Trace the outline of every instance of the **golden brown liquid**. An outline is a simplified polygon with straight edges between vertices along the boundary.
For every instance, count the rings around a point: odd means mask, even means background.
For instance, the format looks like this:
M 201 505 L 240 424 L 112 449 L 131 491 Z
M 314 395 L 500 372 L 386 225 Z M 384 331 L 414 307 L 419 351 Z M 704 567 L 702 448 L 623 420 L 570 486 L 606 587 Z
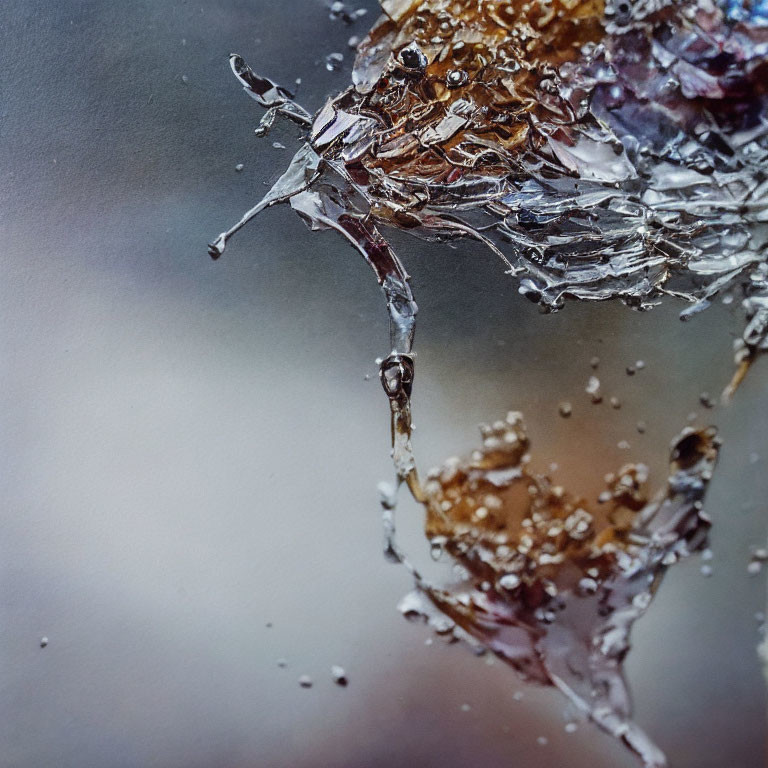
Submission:
M 384 73 L 362 106 L 384 116 L 390 126 L 375 155 L 363 161 L 367 167 L 385 169 L 388 174 L 406 178 L 431 175 L 447 183 L 457 180 L 462 170 L 482 169 L 485 175 L 510 173 L 508 161 L 527 144 L 531 118 L 542 120 L 573 119 L 570 109 L 548 84 L 559 64 L 579 58 L 583 45 L 600 41 L 604 33 L 602 0 L 554 0 L 550 3 L 530 2 L 491 3 L 463 0 L 456 2 L 400 3 L 399 10 L 384 4 L 391 18 L 376 26 L 360 49 L 363 54 L 379 45 L 390 49 L 396 57 L 405 46 L 415 43 L 427 59 L 427 67 L 417 72 L 390 70 Z M 468 117 L 468 123 L 445 140 L 429 141 L 435 129 L 460 101 L 463 107 L 457 112 Z M 423 149 L 425 135 L 430 146 L 426 153 Z M 492 145 L 504 154 L 486 151 Z

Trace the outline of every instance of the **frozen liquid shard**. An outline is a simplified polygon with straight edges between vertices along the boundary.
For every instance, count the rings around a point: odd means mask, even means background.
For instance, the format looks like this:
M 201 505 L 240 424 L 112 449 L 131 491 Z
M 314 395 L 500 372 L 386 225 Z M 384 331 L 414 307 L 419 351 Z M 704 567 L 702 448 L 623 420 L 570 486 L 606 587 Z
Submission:
M 719 442 L 713 429 L 684 431 L 672 444 L 668 486 L 649 502 L 644 492 L 647 469 L 638 463 L 625 465 L 609 480 L 607 503 L 589 505 L 528 468 L 529 444 L 520 414 L 510 413 L 505 421 L 484 429 L 482 448 L 465 461 L 454 460 L 429 475 L 424 489 L 427 537 L 460 564 L 464 578 L 445 585 L 430 585 L 414 570 L 417 588 L 400 603 L 405 616 L 425 619 L 441 634 L 449 634 L 490 650 L 530 681 L 557 687 L 598 726 L 625 743 L 650 768 L 666 765 L 663 754 L 632 720 L 630 699 L 622 671 L 633 623 L 645 613 L 667 567 L 706 545 L 709 523 L 702 511 L 702 501 L 717 458 Z
M 736 349 L 739 365 L 731 390 L 737 385 L 756 353 L 768 349 L 768 57 L 768 4 L 763 0 L 698 0 L 672 3 L 667 0 L 382 0 L 384 14 L 359 46 L 350 87 L 328 101 L 313 118 L 281 87 L 252 71 L 238 55 L 231 58 L 232 68 L 248 94 L 268 110 L 257 132 L 266 133 L 280 114 L 306 129 L 308 137 L 284 176 L 258 205 L 210 247 L 218 258 L 231 234 L 262 209 L 287 200 L 314 229 L 336 229 L 366 258 L 384 291 L 391 318 L 391 351 L 400 362 L 411 352 L 416 310 L 405 269 L 380 232 L 382 227 L 398 227 L 426 239 L 476 238 L 489 246 L 517 281 L 520 292 L 547 310 L 558 310 L 568 298 L 591 300 L 619 299 L 642 310 L 668 294 L 689 303 L 682 317 L 694 315 L 725 289 L 739 298 L 746 322 Z

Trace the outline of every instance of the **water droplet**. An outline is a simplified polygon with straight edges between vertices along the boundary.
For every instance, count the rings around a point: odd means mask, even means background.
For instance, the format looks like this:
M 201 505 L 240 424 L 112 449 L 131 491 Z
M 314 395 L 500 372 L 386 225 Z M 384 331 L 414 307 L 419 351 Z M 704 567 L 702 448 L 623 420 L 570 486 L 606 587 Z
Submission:
M 467 712 L 471 711 L 471 707 L 468 703 L 463 703 L 460 707 L 461 711 L 463 712 Z
M 338 71 L 341 67 L 343 63 L 344 59 L 343 53 L 334 52 L 327 55 L 324 60 L 326 69 L 329 71 Z
M 522 701 L 524 697 L 524 693 L 521 691 L 516 691 L 513 695 L 513 699 L 516 701 Z
M 585 577 L 580 580 L 578 584 L 578 589 L 580 593 L 584 595 L 588 595 L 596 593 L 598 589 L 598 582 L 594 579 Z
M 628 376 L 634 376 L 636 372 L 636 368 L 634 366 L 630 365 L 626 367 L 626 372 Z
M 188 76 L 185 74 L 181 76 L 181 79 L 184 84 L 188 84 L 189 80 Z
M 508 573 L 501 577 L 498 582 L 499 586 L 503 589 L 512 591 L 521 585 L 521 578 L 516 574 L 512 573 Z
M 310 676 L 306 675 L 301 675 L 298 680 L 299 685 L 303 688 L 310 688 L 313 686 L 313 682 Z
M 748 565 L 747 570 L 750 575 L 756 575 L 760 573 L 764 563 L 768 562 L 768 548 L 760 547 L 753 550 L 750 561 Z
M 344 687 L 348 686 L 348 678 L 344 669 L 344 668 L 338 665 L 333 665 L 331 668 L 331 673 L 334 683 L 339 686 Z
M 573 722 L 569 722 L 565 724 L 564 728 L 565 732 L 570 734 L 575 733 L 578 729 L 578 725 Z
M 615 409 L 620 409 L 621 407 L 621 402 L 618 397 L 612 396 L 609 401 L 612 408 Z
M 713 567 L 707 564 L 701 565 L 700 571 L 703 576 L 708 577 L 712 576 L 713 572 Z
M 238 163 L 235 167 L 236 172 L 241 172 L 244 168 L 244 164 L 242 163 Z
M 715 402 L 711 396 L 706 392 L 702 392 L 699 397 L 700 403 L 706 408 L 710 409 L 715 407 Z
M 646 432 L 647 426 L 645 422 L 641 420 L 637 422 L 636 428 L 638 433 L 643 434 Z
M 41 649 L 46 648 L 49 643 L 49 640 L 47 636 L 43 636 L 42 638 L 41 636 L 40 642 L 39 644 Z
M 286 147 L 285 145 L 278 141 L 274 141 L 272 144 L 273 148 L 278 149 L 285 149 Z
M 288 661 L 284 658 L 279 658 L 277 661 L 277 666 L 280 668 L 286 668 L 288 665 Z
M 567 402 L 568 401 L 564 401 L 559 404 L 558 410 L 560 415 L 564 418 L 569 418 L 572 414 L 572 408 L 571 403 Z
M 599 404 L 602 400 L 602 395 L 600 391 L 600 380 L 595 376 L 591 376 L 588 381 L 587 385 L 585 389 L 586 393 L 590 395 L 593 404 Z
M 457 88 L 465 85 L 468 81 L 468 75 L 466 71 L 459 69 L 455 69 L 453 70 L 449 70 L 446 76 L 446 85 L 450 88 Z
M 427 67 L 428 61 L 426 56 L 423 52 L 415 43 L 411 43 L 400 51 L 399 60 L 405 68 L 414 71 L 424 70 Z
M 599 365 L 600 361 L 600 358 L 596 356 L 593 356 L 590 361 L 590 365 L 593 369 L 597 369 Z
M 539 736 L 537 739 L 537 743 L 541 746 L 547 746 L 548 744 L 548 738 L 544 736 Z

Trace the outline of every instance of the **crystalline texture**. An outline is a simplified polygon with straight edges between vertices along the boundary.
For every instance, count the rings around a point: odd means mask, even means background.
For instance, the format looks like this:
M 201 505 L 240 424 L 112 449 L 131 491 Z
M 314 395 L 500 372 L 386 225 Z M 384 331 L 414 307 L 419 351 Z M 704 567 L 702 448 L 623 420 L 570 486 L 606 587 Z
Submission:
M 483 447 L 468 460 L 450 463 L 430 475 L 425 486 L 426 534 L 463 567 L 466 579 L 436 587 L 415 574 L 417 589 L 402 601 L 401 610 L 409 617 L 423 617 L 441 634 L 449 633 L 490 650 L 532 681 L 557 687 L 598 726 L 626 743 L 649 768 L 666 765 L 663 754 L 631 719 L 630 699 L 622 674 L 622 662 L 628 650 L 631 625 L 646 611 L 668 565 L 705 546 L 709 524 L 700 507 L 717 458 L 718 442 L 713 430 L 686 430 L 673 442 L 667 488 L 650 502 L 642 490 L 648 473 L 643 465 L 626 465 L 613 475 L 603 504 L 589 505 L 528 468 L 529 444 L 520 415 L 512 412 L 505 421 L 484 429 Z
M 386 295 L 393 326 L 393 355 L 410 355 L 416 309 L 405 269 L 380 235 L 380 227 L 395 226 L 429 239 L 477 238 L 501 256 L 507 272 L 519 277 L 519 291 L 548 310 L 558 310 L 568 298 L 595 300 L 618 298 L 637 308 L 648 308 L 668 293 L 692 304 L 684 318 L 707 306 L 718 291 L 739 288 L 747 325 L 737 345 L 738 381 L 757 352 L 768 348 L 768 272 L 766 268 L 768 209 L 768 116 L 766 112 L 768 17 L 765 3 L 667 2 L 663 0 L 514 0 L 505 3 L 470 0 L 385 0 L 382 17 L 359 46 L 351 87 L 329 101 L 312 121 L 286 90 L 257 75 L 236 55 L 231 66 L 247 92 L 268 110 L 258 131 L 266 132 L 278 114 L 310 128 L 307 146 L 295 157 L 293 169 L 235 228 L 263 208 L 301 194 L 306 202 L 296 207 L 311 224 L 338 228 L 370 262 Z M 326 198 L 335 196 L 334 204 L 349 209 L 328 219 Z M 353 221 L 354 236 L 339 222 L 342 215 Z M 215 241 L 211 254 L 219 256 L 227 238 Z M 315 220 L 311 211 L 327 211 Z

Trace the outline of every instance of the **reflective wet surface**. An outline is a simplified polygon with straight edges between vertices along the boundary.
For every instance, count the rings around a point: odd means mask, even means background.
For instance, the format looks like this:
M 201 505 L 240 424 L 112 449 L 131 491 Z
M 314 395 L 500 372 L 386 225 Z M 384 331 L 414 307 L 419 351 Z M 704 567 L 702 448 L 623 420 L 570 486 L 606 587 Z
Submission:
M 310 233 L 288 209 L 268 211 L 213 264 L 204 251 L 210 235 L 265 192 L 298 147 L 297 130 L 285 126 L 257 144 L 252 132 L 262 111 L 232 108 L 240 94 L 226 60 L 235 49 L 281 83 L 301 77 L 300 100 L 311 111 L 348 82 L 349 70 L 327 71 L 324 56 L 344 51 L 350 34 L 365 34 L 376 8 L 348 27 L 319 3 L 112 6 L 23 2 L 6 4 L 3 57 L 2 305 L 2 491 L 0 764 L 11 766 L 368 766 L 419 765 L 634 766 L 637 758 L 570 710 L 555 690 L 523 685 L 511 669 L 431 638 L 431 629 L 403 621 L 395 606 L 413 586 L 407 570 L 384 561 L 377 482 L 391 478 L 388 413 L 374 358 L 386 353 L 387 317 L 367 265 L 332 235 Z M 718 304 L 683 325 L 672 302 L 643 315 L 614 304 L 575 305 L 546 318 L 506 283 L 494 256 L 472 242 L 450 250 L 395 233 L 391 240 L 412 275 L 420 306 L 414 445 L 422 469 L 475 449 L 478 424 L 510 410 L 523 410 L 541 472 L 556 461 L 558 483 L 593 501 L 605 486 L 603 475 L 633 460 L 647 463 L 656 489 L 666 475 L 670 443 L 694 411 L 697 428 L 716 423 L 724 446 L 707 497 L 712 559 L 694 556 L 670 569 L 645 616 L 635 626 L 625 669 L 635 696 L 634 718 L 677 766 L 765 765 L 766 691 L 757 654 L 759 611 L 765 611 L 764 579 L 747 571 L 755 548 L 766 541 L 765 361 L 758 361 L 731 406 L 713 412 L 700 403 L 701 392 L 718 393 L 732 373 L 731 340 L 743 327 L 732 306 Z M 403 498 L 397 512 L 399 541 L 414 559 L 431 563 L 421 507 Z M 585 390 L 591 374 L 600 378 L 603 403 L 594 406 Z M 335 684 L 333 665 L 343 667 L 349 685 Z

